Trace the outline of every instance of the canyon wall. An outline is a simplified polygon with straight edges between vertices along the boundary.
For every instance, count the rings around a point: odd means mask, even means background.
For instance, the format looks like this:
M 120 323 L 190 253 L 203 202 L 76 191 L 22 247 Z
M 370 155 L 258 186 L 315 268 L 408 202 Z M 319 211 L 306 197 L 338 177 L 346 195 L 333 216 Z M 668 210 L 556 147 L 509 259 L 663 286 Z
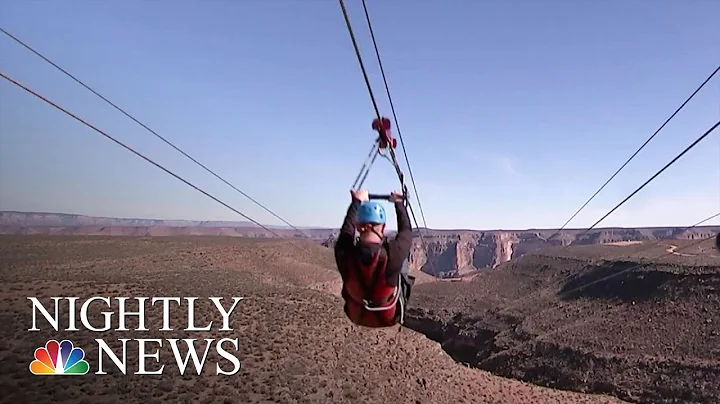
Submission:
M 614 228 L 592 230 L 584 235 L 584 230 L 564 230 L 555 236 L 555 230 L 495 231 L 423 231 L 423 238 L 415 237 L 409 261 L 410 268 L 438 276 L 462 276 L 480 269 L 493 268 L 510 260 L 542 248 L 572 245 L 604 244 L 624 242 L 637 242 L 659 240 L 697 239 L 711 237 L 720 231 L 720 226 L 705 226 L 690 229 L 665 227 L 659 228 Z
M 416 230 L 409 261 L 411 269 L 442 277 L 461 277 L 480 269 L 492 268 L 527 253 L 543 248 L 562 246 L 657 240 L 694 239 L 710 237 L 720 232 L 720 226 L 703 226 L 688 230 L 672 227 L 642 228 L 602 228 L 589 231 L 568 229 L 556 234 L 555 230 L 549 229 L 476 231 L 472 230 Z M 264 237 L 309 238 L 329 247 L 334 244 L 337 229 L 317 228 L 304 228 L 296 229 L 278 226 L 268 226 L 264 229 L 247 222 L 209 221 L 173 221 L 150 219 L 133 219 L 98 217 L 57 213 L 7 212 L 0 212 L 0 234 L 13 235 L 66 235 L 133 236 L 151 237 L 162 236 L 207 236 Z

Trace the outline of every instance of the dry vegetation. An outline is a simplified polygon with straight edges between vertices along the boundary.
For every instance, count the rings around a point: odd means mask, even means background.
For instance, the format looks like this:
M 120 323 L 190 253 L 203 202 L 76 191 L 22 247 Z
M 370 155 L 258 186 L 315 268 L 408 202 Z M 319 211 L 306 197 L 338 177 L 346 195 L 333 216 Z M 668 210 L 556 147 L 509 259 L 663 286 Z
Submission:
M 366 330 L 351 326 L 342 313 L 341 299 L 329 292 L 337 292 L 339 283 L 330 251 L 309 242 L 296 241 L 303 251 L 280 241 L 236 238 L 164 238 L 8 236 L 0 238 L 0 323 L 0 402 L 14 403 L 72 402 L 77 403 L 316 403 L 603 403 L 618 402 L 611 398 L 552 390 L 494 376 L 456 363 L 434 343 L 408 329 Z M 218 331 L 218 324 L 212 332 L 160 332 L 162 316 L 159 308 L 147 310 L 149 332 L 112 331 L 100 334 L 84 331 L 56 333 L 45 325 L 40 332 L 31 332 L 31 308 L 27 296 L 36 296 L 49 306 L 50 296 L 78 296 L 84 299 L 93 296 L 199 296 L 196 324 L 203 325 L 210 320 L 221 321 L 205 296 L 244 296 L 231 317 L 232 333 Z M 94 338 L 102 337 L 118 352 L 121 346 L 117 338 L 239 338 L 241 370 L 234 376 L 215 376 L 215 360 L 227 371 L 232 366 L 211 350 L 202 376 L 197 376 L 192 369 L 181 377 L 166 342 L 160 350 L 161 363 L 167 365 L 163 376 L 123 376 L 107 362 L 108 375 L 89 374 L 77 377 L 30 376 L 28 368 L 34 350 L 51 338 L 70 339 L 84 350 L 92 372 L 97 371 L 98 351 Z M 129 341 L 128 373 L 137 371 L 137 343 Z M 186 324 L 186 311 L 173 309 L 171 324 L 180 329 Z M 100 323 L 101 305 L 91 306 L 91 317 Z M 147 359 L 147 368 L 154 371 L 161 365 Z M 129 328 L 137 326 L 136 318 L 129 319 Z
M 597 245 L 548 250 L 524 256 L 493 271 L 483 273 L 473 281 L 457 284 L 435 283 L 419 286 L 407 325 L 442 343 L 444 348 L 458 360 L 497 374 L 556 388 L 610 394 L 629 401 L 645 403 L 700 403 L 715 404 L 720 402 L 720 261 L 711 239 L 699 245 L 683 250 L 684 255 L 668 255 L 668 247 L 662 242 L 648 245 L 604 246 Z M 672 243 L 686 248 L 692 241 L 677 241 Z

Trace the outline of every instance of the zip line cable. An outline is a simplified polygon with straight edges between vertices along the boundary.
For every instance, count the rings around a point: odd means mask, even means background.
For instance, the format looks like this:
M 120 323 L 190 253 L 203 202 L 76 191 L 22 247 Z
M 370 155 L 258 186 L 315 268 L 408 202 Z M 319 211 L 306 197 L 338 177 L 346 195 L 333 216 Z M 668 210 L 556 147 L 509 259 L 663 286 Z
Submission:
M 382 118 L 378 104 L 373 92 L 371 84 L 354 34 L 345 5 L 344 0 L 339 0 L 340 5 L 343 13 L 344 18 L 353 46 L 368 92 L 376 114 L 377 120 L 381 122 Z M 398 165 L 394 151 L 392 147 L 388 147 L 389 150 L 392 157 L 392 162 L 403 187 L 405 187 L 404 180 L 404 176 Z
M 365 68 L 359 48 L 349 18 L 345 5 L 344 0 L 339 0 L 339 1 L 347 28 L 353 45 L 354 50 L 360 66 L 363 76 L 366 85 L 378 120 L 382 119 L 379 107 L 373 93 L 369 77 Z
M 645 142 L 600 188 L 558 231 L 549 238 L 550 239 L 559 233 L 593 198 L 598 195 L 621 170 L 660 132 L 705 85 L 720 69 L 720 65 L 713 72 L 681 105 Z M 601 218 L 589 228 L 584 231 L 581 235 L 586 234 L 656 178 L 708 135 L 720 124 L 719 121 L 682 152 L 615 207 Z M 377 112 L 379 112 L 376 101 L 371 88 L 367 74 L 347 13 L 343 0 L 339 0 L 357 57 L 374 106 Z M 396 127 L 398 127 L 397 118 L 382 64 L 365 0 L 362 0 L 366 18 L 370 32 L 383 79 L 390 104 L 396 123 Z M 403 151 L 405 151 L 404 144 L 400 132 L 398 131 Z M 409 170 L 411 170 L 408 160 L 406 155 L 406 160 Z
M 720 119 L 702 135 L 699 137 L 691 144 L 662 168 L 651 177 L 622 201 L 597 221 L 580 235 L 582 236 L 592 229 L 616 210 L 651 182 L 672 165 L 684 155 L 698 144 L 720 125 Z
M 558 235 L 561 231 L 622 169 L 656 136 L 667 124 L 707 83 L 720 69 L 719 65 L 694 92 L 675 111 L 657 130 L 605 183 L 560 229 L 553 233 L 547 240 L 549 240 Z M 596 226 L 642 189 L 673 164 L 683 155 L 697 144 L 718 126 L 718 122 L 692 144 L 677 156 L 648 180 L 589 228 L 582 232 L 579 236 L 585 235 Z M 682 231 L 687 231 L 720 215 L 719 213 L 693 225 Z M 527 300 L 522 298 L 515 301 L 522 304 Z M 559 282 L 563 282 L 570 278 L 567 277 Z M 653 248 L 655 244 L 651 244 L 649 248 Z M 513 304 L 509 307 L 515 307 L 517 304 Z M 570 247 L 568 244 L 565 248 Z
M 368 27 L 370 33 L 379 67 L 393 117 L 395 125 L 408 169 L 408 170 L 413 188 L 425 229 L 427 230 L 427 224 L 420 200 L 413 173 L 411 167 L 398 121 L 396 112 L 389 88 L 388 82 L 386 76 L 380 55 L 374 32 L 365 0 L 362 0 L 362 3 Z
M 619 168 L 571 217 L 552 235 L 547 239 L 549 240 L 558 235 L 592 200 L 617 176 L 656 135 L 682 110 L 685 106 L 712 78 L 720 69 L 720 64 L 704 81 L 666 120 Z
M 635 195 L 667 169 L 671 166 L 685 154 L 698 144 L 720 125 L 720 121 L 718 121 L 697 139 L 663 167 L 617 205 L 597 221 L 590 227 L 582 232 L 579 236 L 582 236 L 586 234 L 631 198 Z M 506 310 L 536 299 L 536 297 L 532 297 L 516 299 L 513 304 L 502 310 Z M 716 217 L 720 216 L 720 212 L 697 223 L 690 227 L 683 230 L 686 231 L 715 218 Z M 559 283 L 563 282 L 570 278 L 573 275 L 571 275 L 559 281 Z M 565 248 L 571 247 L 570 245 L 562 247 Z M 648 248 L 654 248 L 653 244 Z M 560 233 L 558 231 L 553 236 Z
M 30 46 L 4 29 L 0 27 L 0 31 L 66 75 L 161 140 L 227 185 L 250 200 L 281 221 L 297 231 L 306 234 L 303 230 L 296 227 L 207 167 L 127 112 L 112 102 L 79 79 Z M 281 238 L 286 238 L 256 221 L 180 177 L 102 131 L 25 86 L 0 72 L 2 77 L 39 98 L 144 159 L 219 203 L 239 214 L 264 229 Z M 423 223 L 427 232 L 427 224 L 397 118 L 396 112 L 377 44 L 365 0 L 362 0 L 363 7 L 378 63 L 395 124 L 408 168 Z M 720 69 L 719 65 L 705 80 L 675 111 L 605 183 L 567 220 L 560 229 L 547 240 L 553 238 L 571 222 L 629 163 L 683 108 L 711 79 Z M 648 180 L 580 235 L 586 234 L 657 177 L 720 125 L 719 120 L 718 122 Z M 370 82 L 343 0 L 339 0 L 348 31 L 377 117 L 382 118 Z M 412 206 L 408 204 L 416 226 L 419 227 Z M 420 240 L 427 253 L 427 249 L 421 233 Z M 396 165 L 398 173 L 403 181 L 402 173 Z M 432 260 L 427 260 L 433 265 Z
M 24 90 L 76 120 L 91 129 L 141 158 L 179 180 L 234 212 L 274 235 L 289 242 L 291 244 L 304 251 L 306 250 L 285 237 L 255 220 L 195 185 L 156 162 L 130 147 L 69 111 L 50 100 L 0 71 L 0 76 L 8 81 Z
M 405 160 L 408 170 L 423 224 L 424 229 L 427 235 L 429 230 L 419 196 L 418 191 L 405 146 L 404 141 L 399 124 L 394 104 L 391 95 L 387 79 L 372 26 L 371 21 L 365 0 L 362 0 L 362 3 L 368 28 L 370 34 L 379 68 L 383 81 L 394 122 L 398 135 Z M 422 236 L 422 232 L 419 227 L 418 222 L 411 205 L 408 205 L 416 227 L 418 230 L 419 237 L 424 250 L 429 256 L 429 252 Z M 433 262 L 428 257 L 433 273 L 437 275 L 436 269 Z
M 1 32 L 39 57 L 98 97 L 165 143 L 230 187 L 287 225 L 297 231 L 309 237 L 307 233 L 293 225 L 247 194 L 203 164 L 191 156 L 174 144 L 159 134 L 127 112 L 86 84 L 75 76 L 64 69 L 32 47 L 4 29 L 0 27 Z
M 420 202 L 417 189 L 412 174 L 408 158 L 398 124 L 397 118 L 390 94 L 388 85 L 382 64 L 367 10 L 364 1 L 363 6 L 375 49 L 376 54 L 388 97 L 396 127 L 410 175 L 420 211 L 426 231 L 428 230 L 423 211 Z M 362 74 L 378 120 L 382 119 L 377 101 L 374 95 L 372 88 L 353 29 L 345 5 L 344 0 L 339 0 L 344 19 Z M 430 265 L 434 275 L 437 276 L 437 272 L 434 263 L 429 257 L 429 251 L 422 234 L 419 228 L 417 219 L 410 203 L 406 201 L 416 226 L 421 244 L 427 255 L 427 261 Z M 392 159 L 392 161 L 404 189 L 406 188 L 403 174 L 399 167 L 395 153 L 391 146 L 389 149 Z

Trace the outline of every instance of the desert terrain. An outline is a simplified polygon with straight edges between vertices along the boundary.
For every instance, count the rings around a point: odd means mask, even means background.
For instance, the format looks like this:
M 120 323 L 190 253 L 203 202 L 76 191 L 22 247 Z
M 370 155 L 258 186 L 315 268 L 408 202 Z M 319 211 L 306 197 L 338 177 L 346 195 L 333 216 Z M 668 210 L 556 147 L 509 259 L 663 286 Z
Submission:
M 157 237 L 0 236 L 0 337 L 0 401 L 10 403 L 254 403 L 579 403 L 621 403 L 614 397 L 558 390 L 500 377 L 456 362 L 436 343 L 407 328 L 368 330 L 351 325 L 342 312 L 338 276 L 334 269 L 331 250 L 306 240 L 292 240 L 300 249 L 285 241 L 254 238 L 212 237 Z M 50 309 L 52 296 L 77 296 L 81 301 L 93 296 L 111 297 L 111 308 L 118 310 L 116 297 L 198 297 L 195 324 L 201 326 L 212 320 L 217 324 L 212 331 L 183 331 L 187 323 L 187 311 L 171 309 L 170 322 L 176 331 L 160 331 L 163 320 L 161 306 L 148 307 L 146 325 L 151 331 L 122 331 L 92 332 L 80 326 L 78 331 L 67 331 L 68 313 L 61 305 L 59 333 L 39 317 L 39 331 L 31 332 L 32 312 L 29 297 L 36 297 Z M 233 367 L 212 348 L 199 377 L 190 363 L 187 374 L 181 376 L 167 340 L 159 350 L 159 362 L 165 365 L 163 375 L 133 375 L 138 369 L 138 338 L 197 338 L 201 357 L 206 338 L 239 338 L 240 371 L 232 376 L 215 375 L 215 362 L 226 370 Z M 35 350 L 50 339 L 68 339 L 85 350 L 91 373 L 81 376 L 32 376 L 28 368 Z M 115 353 L 123 348 L 119 338 L 129 338 L 126 376 L 105 356 L 105 375 L 97 375 L 99 350 L 95 338 L 103 338 Z M 213 296 L 229 299 L 233 296 L 243 297 L 230 318 L 234 332 L 218 330 L 221 319 L 207 298 Z M 426 282 L 418 287 L 417 304 L 432 303 L 434 289 L 422 290 L 423 285 L 439 286 L 442 282 Z M 90 304 L 88 312 L 95 328 L 102 325 L 102 312 L 109 308 Z M 160 364 L 153 358 L 144 361 L 148 370 L 159 370 Z M 126 327 L 133 329 L 139 326 L 137 317 L 129 317 Z M 112 329 L 118 328 L 118 316 L 112 316 Z M 128 309 L 138 309 L 131 299 Z
M 720 226 L 699 226 L 691 229 L 671 227 L 637 228 L 596 228 L 586 233 L 583 229 L 565 229 L 556 233 L 555 229 L 498 230 L 453 230 L 415 229 L 415 238 L 409 260 L 410 268 L 437 277 L 455 279 L 472 277 L 478 269 L 494 268 L 506 262 L 537 250 L 559 246 L 641 242 L 663 240 L 670 242 L 674 240 L 693 240 L 707 237 L 720 232 Z M 245 221 L 198 221 L 101 217 L 61 213 L 0 211 L 0 235 L 35 235 L 116 236 L 154 237 L 169 236 L 216 236 L 273 238 L 279 235 L 287 238 L 311 240 L 332 247 L 338 228 L 292 228 L 280 226 L 268 226 L 269 231 Z M 339 227 L 342 218 L 337 218 Z M 423 240 L 416 236 L 422 233 Z
M 500 375 L 560 389 L 607 394 L 632 402 L 653 404 L 676 403 L 720 403 L 720 258 L 713 239 L 702 241 L 685 241 L 582 246 L 542 250 L 479 274 L 473 281 L 456 283 L 433 282 L 417 286 L 405 325 L 439 342 L 457 361 Z

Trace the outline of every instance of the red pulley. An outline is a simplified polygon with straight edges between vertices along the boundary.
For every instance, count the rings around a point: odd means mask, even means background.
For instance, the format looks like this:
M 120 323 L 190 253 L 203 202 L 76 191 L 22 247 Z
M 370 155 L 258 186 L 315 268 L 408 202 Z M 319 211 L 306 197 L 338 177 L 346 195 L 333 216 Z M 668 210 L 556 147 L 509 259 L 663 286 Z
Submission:
M 377 118 L 373 120 L 372 127 L 374 130 L 379 131 L 382 129 L 387 131 L 391 129 L 391 123 L 389 119 L 384 117 L 383 116 L 382 121 L 381 123 L 379 119 L 377 119 Z M 382 122 L 382 127 L 381 125 Z
M 378 132 L 380 139 L 380 148 L 386 148 L 389 146 L 396 149 L 397 141 L 391 136 L 391 121 L 387 118 L 383 117 L 381 120 L 377 118 L 373 120 L 372 125 L 373 129 Z

